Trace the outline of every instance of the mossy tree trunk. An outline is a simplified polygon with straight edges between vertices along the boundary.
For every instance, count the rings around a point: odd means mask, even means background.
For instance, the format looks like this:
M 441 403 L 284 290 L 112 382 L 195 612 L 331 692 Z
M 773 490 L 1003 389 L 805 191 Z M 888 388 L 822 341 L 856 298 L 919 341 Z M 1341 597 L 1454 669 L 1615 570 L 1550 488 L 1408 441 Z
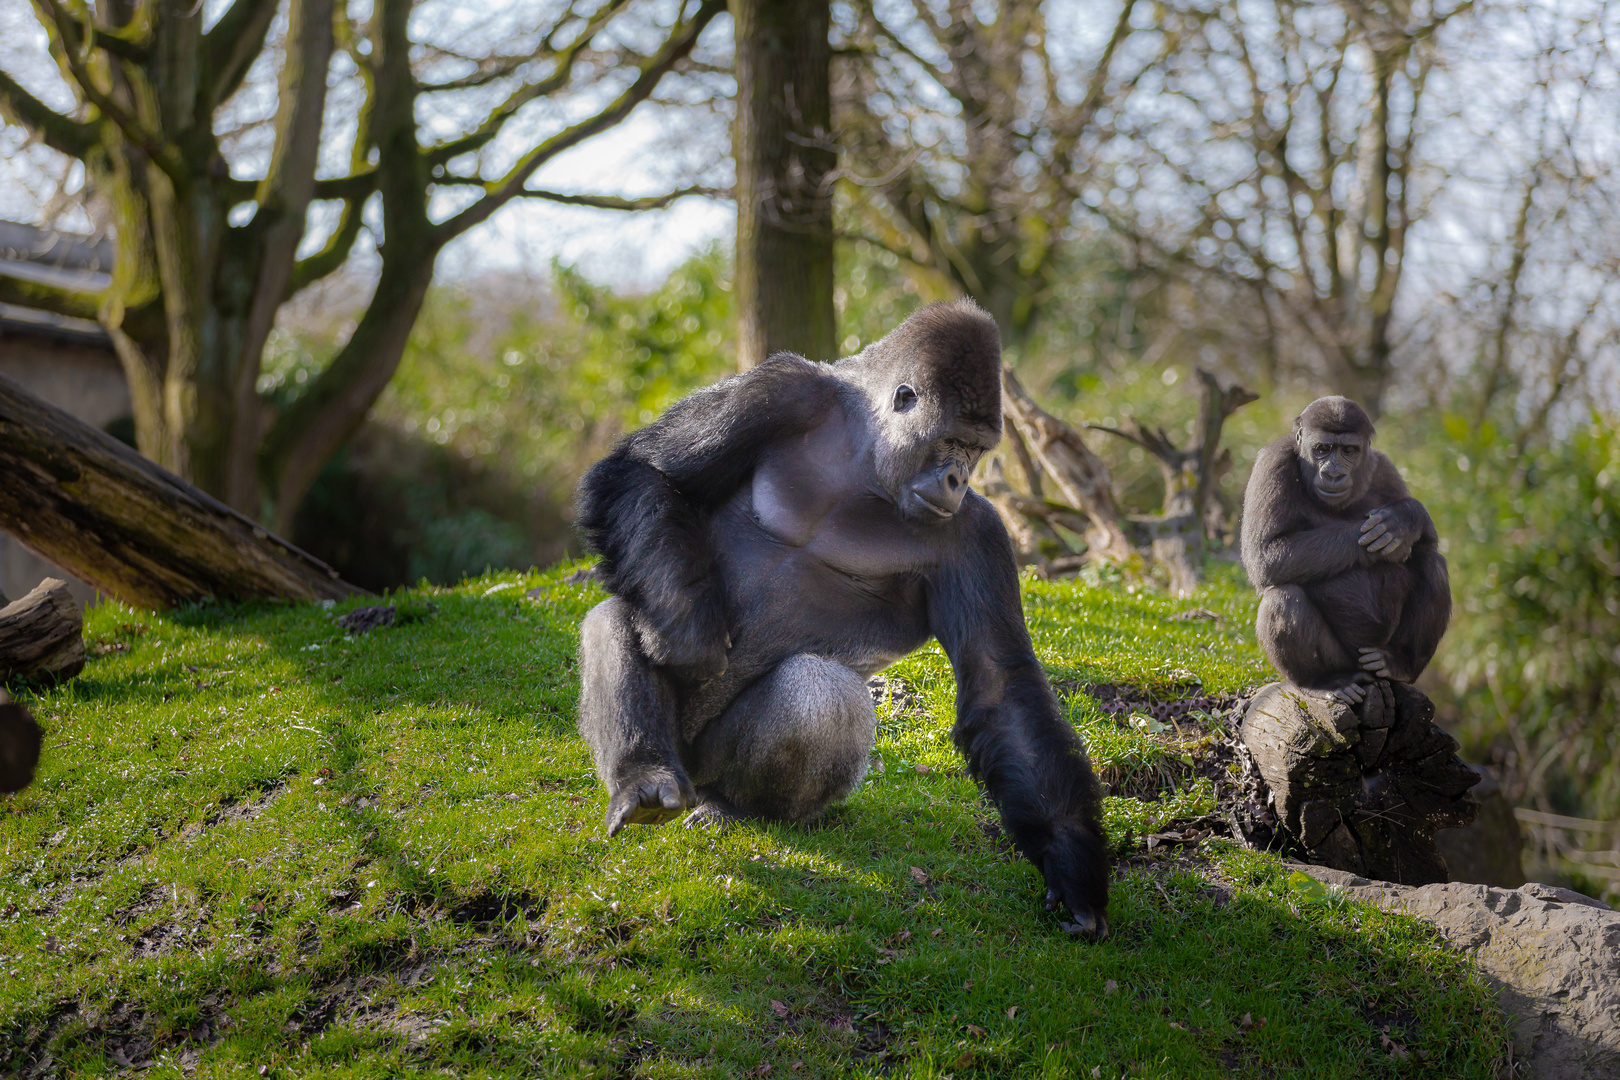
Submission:
M 737 207 L 736 272 L 739 319 L 739 367 L 751 368 L 776 351 L 789 350 L 815 360 L 830 360 L 839 355 L 834 304 L 833 174 L 838 156 L 831 132 L 829 10 L 828 0 L 731 0 L 736 37 L 737 109 L 733 135 Z

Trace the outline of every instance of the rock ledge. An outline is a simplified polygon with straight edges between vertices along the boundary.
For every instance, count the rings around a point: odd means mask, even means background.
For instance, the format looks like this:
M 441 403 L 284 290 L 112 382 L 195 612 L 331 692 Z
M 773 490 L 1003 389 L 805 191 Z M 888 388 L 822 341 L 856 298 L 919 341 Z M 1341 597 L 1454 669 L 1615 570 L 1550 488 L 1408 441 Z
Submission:
M 1515 1074 L 1542 1080 L 1613 1080 L 1620 1075 L 1620 911 L 1573 891 L 1532 882 L 1514 890 L 1462 883 L 1432 884 L 1415 887 L 1373 881 L 1347 872 L 1305 864 L 1289 864 L 1352 898 L 1416 917 L 1435 926 L 1450 945 L 1473 957 L 1483 975 L 1501 991 L 1500 1004 L 1512 1021 Z

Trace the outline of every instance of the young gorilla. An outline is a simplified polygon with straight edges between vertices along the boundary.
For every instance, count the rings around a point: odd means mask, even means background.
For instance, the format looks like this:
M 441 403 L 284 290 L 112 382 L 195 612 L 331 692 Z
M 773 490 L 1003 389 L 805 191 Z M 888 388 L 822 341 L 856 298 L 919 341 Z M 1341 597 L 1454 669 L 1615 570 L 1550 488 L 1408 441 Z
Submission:
M 1106 934 L 1107 870 L 1099 823 L 1099 789 L 1082 744 L 1059 710 L 1023 623 L 1013 550 L 994 509 L 967 486 L 974 463 L 1000 438 L 999 340 L 994 322 L 969 301 L 927 307 L 856 356 L 825 366 L 786 353 L 684 399 L 647 428 L 628 436 L 580 482 L 577 521 L 601 560 L 599 571 L 613 597 L 591 611 L 582 626 L 580 727 L 610 798 L 606 821 L 610 836 L 629 823 L 660 823 L 693 808 L 688 825 L 746 815 L 802 822 L 851 792 L 864 777 L 877 720 L 865 680 L 936 636 L 952 662 L 958 688 L 955 738 L 1021 851 L 1045 874 L 1048 908 L 1066 903 L 1081 933 Z
M 1281 437 L 1260 451 L 1246 490 L 1241 530 L 1243 565 L 1261 596 L 1256 632 L 1269 657 L 1283 677 L 1303 688 L 1330 690 L 1348 704 L 1359 703 L 1376 677 L 1411 683 L 1428 664 L 1448 623 L 1451 605 L 1447 568 L 1432 521 L 1421 503 L 1412 498 L 1388 457 L 1370 448 L 1373 425 L 1359 404 L 1342 397 L 1324 397 L 1312 403 L 1295 419 L 1292 437 Z

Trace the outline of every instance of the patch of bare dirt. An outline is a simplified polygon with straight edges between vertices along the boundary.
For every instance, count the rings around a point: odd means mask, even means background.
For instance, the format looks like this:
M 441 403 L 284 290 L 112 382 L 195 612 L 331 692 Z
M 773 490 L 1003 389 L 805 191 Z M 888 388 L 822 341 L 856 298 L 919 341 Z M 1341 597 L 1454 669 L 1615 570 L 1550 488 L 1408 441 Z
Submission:
M 1070 693 L 1083 693 L 1093 699 L 1101 710 L 1120 722 L 1134 714 L 1141 714 L 1188 731 L 1209 732 L 1215 725 L 1210 722 L 1225 720 L 1248 699 L 1237 695 L 1205 695 L 1197 683 L 1184 683 L 1153 689 L 1122 684 L 1066 682 L 1058 684 L 1058 689 Z

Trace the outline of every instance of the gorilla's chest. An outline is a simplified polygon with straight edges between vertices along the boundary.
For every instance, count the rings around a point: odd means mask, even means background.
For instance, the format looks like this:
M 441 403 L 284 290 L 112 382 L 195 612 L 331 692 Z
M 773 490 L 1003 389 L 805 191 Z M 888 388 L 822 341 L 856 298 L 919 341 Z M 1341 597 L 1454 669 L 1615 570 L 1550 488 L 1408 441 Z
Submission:
M 892 505 L 854 486 L 828 481 L 829 475 L 805 466 L 836 464 L 836 459 L 807 452 L 790 460 L 767 460 L 713 521 L 712 530 L 728 592 L 734 644 L 731 659 L 741 677 L 766 670 L 788 655 L 807 653 L 837 660 L 866 675 L 880 669 L 924 643 L 929 635 L 923 580 L 935 565 L 934 548 L 895 515 Z
M 849 446 L 841 431 L 812 432 L 802 443 L 763 458 L 745 492 L 750 517 L 770 543 L 780 546 L 782 555 L 876 584 L 894 575 L 913 574 L 933 567 L 941 526 L 908 523 L 870 479 L 870 467 L 859 460 L 858 448 Z

